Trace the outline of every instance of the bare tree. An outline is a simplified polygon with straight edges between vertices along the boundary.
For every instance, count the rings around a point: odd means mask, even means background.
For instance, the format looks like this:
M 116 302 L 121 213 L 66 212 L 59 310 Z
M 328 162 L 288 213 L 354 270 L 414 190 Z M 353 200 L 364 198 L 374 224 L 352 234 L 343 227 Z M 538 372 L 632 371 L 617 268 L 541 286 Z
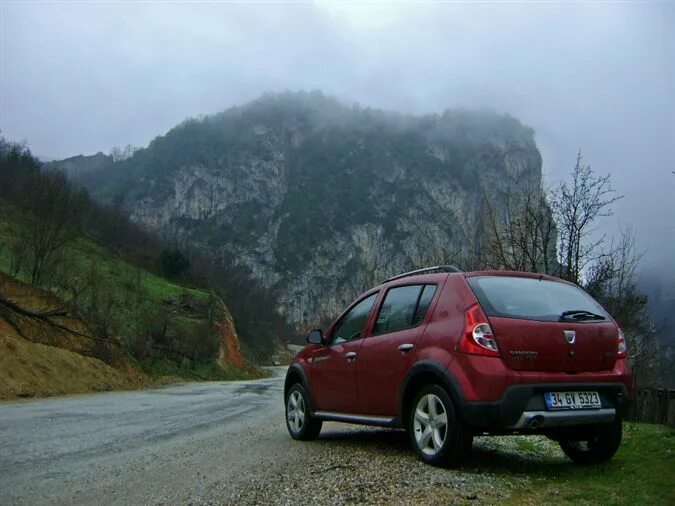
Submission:
M 132 157 L 135 152 L 139 149 L 128 143 L 123 149 L 118 146 L 113 146 L 110 151 L 109 155 L 113 160 L 115 162 L 125 160 Z
M 91 262 L 88 271 L 82 275 L 81 293 L 77 301 L 78 310 L 89 322 L 94 332 L 100 339 L 107 340 L 115 339 L 117 319 L 116 315 L 120 310 L 120 305 L 113 282 L 107 278 L 99 265 L 95 262 Z
M 553 273 L 556 268 L 555 250 L 557 231 L 554 219 L 544 191 L 541 187 L 528 186 L 521 194 L 510 192 L 504 197 L 502 209 L 498 209 L 497 204 L 485 195 L 485 203 L 487 220 L 484 241 L 484 262 L 491 268 L 536 272 Z
M 657 331 L 646 311 L 647 297 L 637 289 L 636 272 L 641 256 L 636 249 L 634 236 L 631 230 L 623 230 L 618 240 L 606 244 L 605 237 L 593 238 L 598 219 L 612 214 L 612 204 L 622 197 L 614 192 L 611 186 L 610 176 L 597 176 L 589 166 L 583 165 L 580 153 L 569 182 L 560 182 L 546 197 L 546 192 L 528 189 L 519 194 L 507 193 L 500 202 L 486 198 L 486 230 L 483 247 L 485 265 L 492 268 L 556 274 L 581 286 L 603 304 L 622 327 L 630 351 L 629 356 L 638 386 L 659 384 L 661 361 Z
M 86 194 L 82 191 L 74 189 L 65 176 L 60 173 L 45 174 L 30 181 L 31 188 L 24 188 L 25 197 L 20 206 L 22 213 L 18 220 L 13 220 L 10 225 L 10 233 L 13 240 L 16 269 L 24 271 L 28 280 L 33 284 L 40 285 L 49 280 L 51 274 L 62 259 L 63 248 L 78 235 L 86 202 Z
M 651 321 L 646 309 L 647 297 L 638 290 L 636 279 L 636 271 L 642 256 L 637 250 L 632 229 L 622 230 L 618 241 L 610 243 L 589 268 L 585 276 L 584 288 L 600 302 L 618 322 L 624 333 L 629 351 L 629 357 L 637 387 L 659 385 L 661 381 L 661 359 L 658 330 Z
M 97 338 L 67 325 L 59 318 L 68 317 L 68 313 L 63 305 L 58 305 L 54 307 L 47 307 L 40 309 L 30 309 L 15 301 L 7 295 L 4 289 L 4 282 L 0 278 L 0 317 L 16 331 L 21 336 L 27 337 L 24 333 L 24 324 L 37 325 L 47 328 L 54 331 L 77 335 L 88 339 L 97 340 Z
M 609 175 L 603 176 L 596 175 L 589 165 L 583 165 L 580 151 L 569 183 L 562 181 L 550 194 L 549 198 L 558 229 L 558 258 L 561 268 L 560 276 L 577 284 L 582 283 L 582 273 L 589 264 L 598 258 L 598 252 L 605 240 L 604 236 L 591 240 L 597 218 L 613 215 L 612 204 L 623 197 L 612 189 Z

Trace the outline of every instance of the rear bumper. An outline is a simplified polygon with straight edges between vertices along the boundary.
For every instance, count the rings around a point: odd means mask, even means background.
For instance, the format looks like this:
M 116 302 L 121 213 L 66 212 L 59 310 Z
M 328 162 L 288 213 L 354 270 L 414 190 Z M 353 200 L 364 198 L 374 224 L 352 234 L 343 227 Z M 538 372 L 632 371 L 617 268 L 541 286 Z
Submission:
M 513 430 L 524 429 L 533 429 L 569 425 L 579 425 L 611 422 L 617 414 L 624 415 L 631 403 L 627 387 L 622 383 L 561 383 L 545 384 L 535 384 L 513 385 L 507 389 L 502 398 L 497 401 L 487 402 L 465 402 L 461 410 L 464 421 L 470 425 L 481 428 Z M 559 411 L 548 411 L 544 399 L 544 392 L 561 391 L 597 391 L 601 399 L 601 409 Z
M 592 424 L 612 422 L 616 416 L 616 412 L 615 408 L 602 408 L 598 409 L 561 411 L 524 411 L 516 424 L 509 428 L 516 429 L 529 429 L 533 430 L 542 428 Z

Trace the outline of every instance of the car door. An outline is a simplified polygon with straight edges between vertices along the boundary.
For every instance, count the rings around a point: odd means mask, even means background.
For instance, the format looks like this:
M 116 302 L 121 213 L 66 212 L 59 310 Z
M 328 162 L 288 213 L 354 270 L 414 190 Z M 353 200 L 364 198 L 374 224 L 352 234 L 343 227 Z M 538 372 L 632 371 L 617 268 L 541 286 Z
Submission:
M 360 412 L 370 415 L 396 416 L 398 409 L 398 389 L 411 365 L 413 359 L 417 352 L 416 347 L 426 325 L 426 315 L 437 291 L 435 284 L 417 284 L 391 287 L 386 292 L 376 319 L 374 320 L 370 334 L 363 342 L 357 360 L 357 377 L 360 400 Z
M 315 350 L 311 358 L 311 365 L 310 378 L 313 396 L 317 406 L 317 411 L 324 411 L 346 413 L 359 413 L 359 397 L 356 376 L 356 365 L 362 344 L 365 327 L 378 294 L 376 292 L 366 296 L 354 304 L 332 327 L 327 338 L 327 345 Z

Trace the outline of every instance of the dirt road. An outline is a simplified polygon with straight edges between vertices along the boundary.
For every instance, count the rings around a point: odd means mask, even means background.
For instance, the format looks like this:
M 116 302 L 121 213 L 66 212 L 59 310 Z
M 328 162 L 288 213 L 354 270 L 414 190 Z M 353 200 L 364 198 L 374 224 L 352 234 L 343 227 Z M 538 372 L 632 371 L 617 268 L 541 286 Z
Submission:
M 511 458 L 510 453 L 499 453 L 494 443 L 476 443 L 482 468 L 453 471 L 432 468 L 417 461 L 410 450 L 404 432 L 327 423 L 318 441 L 306 443 L 292 441 L 286 432 L 283 418 L 282 387 L 284 370 L 278 367 L 271 378 L 256 381 L 196 383 L 151 390 L 76 396 L 0 404 L 0 504 L 286 504 L 299 503 L 338 504 L 354 502 L 395 503 L 499 502 L 517 482 L 511 477 L 505 489 L 502 476 L 492 475 L 490 462 Z M 531 451 L 551 454 L 549 446 Z

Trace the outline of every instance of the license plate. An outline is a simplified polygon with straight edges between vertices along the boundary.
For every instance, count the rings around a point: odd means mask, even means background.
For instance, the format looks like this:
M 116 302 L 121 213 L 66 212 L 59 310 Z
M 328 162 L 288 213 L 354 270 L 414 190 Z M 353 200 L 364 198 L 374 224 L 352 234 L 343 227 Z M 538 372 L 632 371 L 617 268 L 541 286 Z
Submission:
M 598 392 L 594 391 L 574 391 L 570 392 L 549 392 L 545 393 L 545 399 L 547 408 L 551 410 L 566 409 L 578 409 L 601 408 L 601 403 Z

